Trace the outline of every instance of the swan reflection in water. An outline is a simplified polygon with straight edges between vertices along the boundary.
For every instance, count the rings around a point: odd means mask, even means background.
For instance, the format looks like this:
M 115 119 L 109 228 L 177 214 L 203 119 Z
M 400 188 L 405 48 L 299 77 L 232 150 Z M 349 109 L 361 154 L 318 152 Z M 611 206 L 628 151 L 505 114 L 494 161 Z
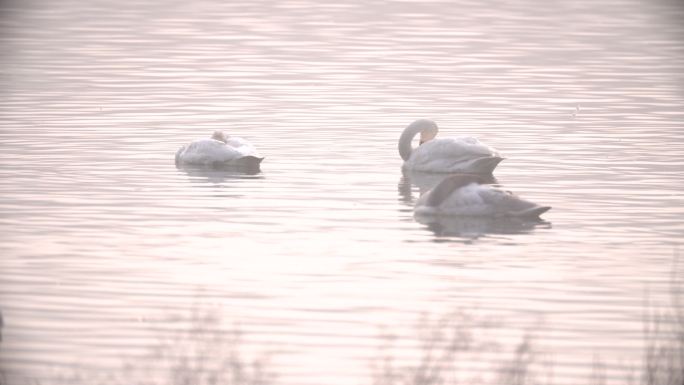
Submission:
M 222 185 L 230 180 L 247 179 L 264 179 L 259 168 L 249 168 L 232 166 L 214 167 L 191 165 L 176 165 L 177 170 L 185 174 L 193 181 L 203 182 L 215 185 Z
M 416 214 L 414 217 L 417 222 L 424 225 L 437 236 L 442 237 L 452 237 L 475 238 L 490 234 L 509 235 L 530 233 L 539 228 L 551 228 L 551 223 L 539 218 L 532 218 L 500 217 L 496 218 L 490 217 L 482 217 L 436 216 Z
M 440 175 L 404 171 L 399 186 L 400 200 L 414 209 L 414 218 L 417 222 L 425 225 L 437 236 L 477 237 L 487 234 L 513 234 L 528 233 L 541 226 L 550 226 L 550 223 L 541 219 L 540 215 L 551 208 L 547 206 L 542 206 L 526 200 L 500 188 L 496 179 L 490 175 L 460 174 Z M 413 196 L 414 183 L 420 192 L 420 197 L 416 200 Z

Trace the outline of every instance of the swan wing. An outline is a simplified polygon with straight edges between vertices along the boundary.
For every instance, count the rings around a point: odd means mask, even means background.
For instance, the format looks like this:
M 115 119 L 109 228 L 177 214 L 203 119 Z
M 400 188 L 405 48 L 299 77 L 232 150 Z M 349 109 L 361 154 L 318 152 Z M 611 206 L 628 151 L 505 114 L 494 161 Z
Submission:
M 201 164 L 205 165 L 217 163 L 223 163 L 230 162 L 239 158 L 242 156 L 241 152 L 231 146 L 229 146 L 222 142 L 212 139 L 200 139 L 182 147 L 178 151 L 176 155 L 177 162 L 189 164 Z
M 462 137 L 458 138 L 452 138 L 434 139 L 422 144 L 413 151 L 409 160 L 406 165 L 410 168 L 421 171 L 436 172 L 491 172 L 502 159 L 496 150 L 482 143 L 475 138 L 469 137 Z
M 457 190 L 474 183 L 477 184 L 485 183 L 486 179 L 477 175 L 471 174 L 460 174 L 458 175 L 453 175 L 445 178 L 430 191 L 430 193 L 425 202 L 426 205 L 436 207 L 440 205 L 448 198 L 454 194 L 458 194 Z
M 487 185 L 478 184 L 477 180 L 467 184 L 468 179 L 457 179 L 447 178 L 418 201 L 415 211 L 422 214 L 435 214 L 469 216 L 514 217 L 537 217 L 551 208 L 547 206 L 540 206 L 534 203 L 520 198 L 512 193 Z
M 495 188 L 491 187 L 485 189 L 481 189 L 478 193 L 484 203 L 492 208 L 495 215 L 503 216 L 524 217 L 537 217 L 551 208 L 550 206 L 541 206 L 527 200 L 521 198 L 510 192 Z
M 493 214 L 491 208 L 484 201 L 480 194 L 481 190 L 487 189 L 489 187 L 480 185 L 477 180 L 460 179 L 454 179 L 450 177 L 444 180 L 433 189 L 419 198 L 416 204 L 415 213 L 422 215 L 449 215 L 472 216 L 485 216 Z
M 240 156 L 251 156 L 257 158 L 263 158 L 259 154 L 255 147 L 248 141 L 240 137 L 234 137 L 232 136 L 227 138 L 227 145 L 232 147 L 242 155 Z
M 418 147 L 415 151 L 416 155 L 429 152 L 429 156 L 443 158 L 453 157 L 460 158 L 471 158 L 491 156 L 499 156 L 498 152 L 492 148 L 484 144 L 475 138 L 471 137 L 460 137 L 456 138 L 450 138 L 434 139 L 427 142 Z

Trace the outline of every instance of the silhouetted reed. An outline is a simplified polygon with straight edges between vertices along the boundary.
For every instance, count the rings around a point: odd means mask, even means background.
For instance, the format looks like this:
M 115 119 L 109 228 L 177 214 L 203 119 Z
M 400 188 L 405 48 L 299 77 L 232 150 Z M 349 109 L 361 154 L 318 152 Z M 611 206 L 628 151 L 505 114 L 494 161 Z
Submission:
M 684 280 L 678 271 L 679 261 L 675 260 L 670 287 L 670 304 L 663 311 L 652 305 L 648 306 L 644 324 L 645 354 L 642 383 L 644 385 L 684 385 L 684 302 L 682 298 L 684 294 Z
M 127 379 L 121 383 L 143 385 L 264 385 L 271 383 L 273 375 L 267 370 L 267 356 L 262 355 L 251 359 L 247 359 L 242 342 L 242 336 L 238 329 L 228 330 L 221 329 L 223 319 L 215 312 L 194 309 L 188 323 L 188 329 L 183 329 L 162 337 L 157 345 L 151 348 L 147 355 L 126 363 L 122 369 Z M 161 371 L 151 372 L 148 362 L 154 362 Z
M 537 352 L 533 350 L 532 337 L 523 333 L 521 342 L 513 349 L 498 342 L 494 336 L 499 329 L 499 322 L 489 317 L 480 317 L 462 312 L 457 312 L 435 320 L 423 317 L 416 327 L 416 336 L 407 338 L 415 340 L 408 344 L 409 349 L 417 347 L 418 356 L 398 358 L 390 345 L 383 347 L 384 353 L 379 361 L 372 364 L 374 385 L 426 385 L 459 384 L 503 384 L 512 385 L 534 383 L 527 381 L 537 377 Z M 473 364 L 481 363 L 486 361 L 496 361 L 498 366 L 473 369 Z M 394 337 L 386 337 L 389 345 L 404 342 Z
M 274 377 L 268 368 L 268 354 L 251 355 L 247 353 L 243 341 L 242 335 L 237 328 L 225 329 L 223 319 L 218 312 L 195 306 L 189 317 L 175 316 L 150 322 L 158 339 L 144 354 L 124 357 L 122 366 L 116 370 L 104 372 L 80 369 L 74 369 L 68 374 L 56 379 L 52 379 L 46 384 L 94 385 L 269 385 Z M 40 384 L 40 380 L 33 383 Z
M 505 322 L 488 316 L 479 316 L 474 312 L 456 312 L 440 318 L 421 317 L 412 336 L 400 338 L 387 334 L 380 336 L 386 343 L 372 366 L 372 385 L 451 385 L 466 384 L 529 385 L 554 384 L 553 373 L 554 362 L 546 357 L 536 339 L 525 330 L 512 331 L 501 327 Z M 267 385 L 275 382 L 275 376 L 269 367 L 268 355 L 249 355 L 240 332 L 235 328 L 226 329 L 218 312 L 195 306 L 188 317 L 171 317 L 150 323 L 158 335 L 157 341 L 144 354 L 125 358 L 124 363 L 119 369 L 108 373 L 94 373 L 77 369 L 69 376 L 48 384 L 131 385 Z M 645 352 L 640 376 L 624 381 L 630 385 L 684 385 L 684 282 L 675 267 L 671 282 L 670 302 L 664 310 L 646 301 L 644 323 Z M 605 366 L 600 358 L 594 357 L 592 375 L 585 383 L 592 385 L 606 384 Z M 0 370 L 0 385 L 9 385 L 7 379 Z M 26 379 L 22 384 L 41 384 L 40 380 Z M 519 334 L 518 340 L 511 338 L 511 332 Z M 507 337 L 502 339 L 500 333 L 505 330 Z
M 409 344 L 407 351 L 415 347 L 419 352 L 417 356 L 397 357 L 399 350 L 392 346 L 406 341 L 395 337 L 384 337 L 389 343 L 383 347 L 382 357 L 372 364 L 374 385 L 447 385 L 470 384 L 525 385 L 554 384 L 553 371 L 554 362 L 545 356 L 535 340 L 528 334 L 523 334 L 520 341 L 508 347 L 496 341 L 497 323 L 458 312 L 433 321 L 424 316 L 416 328 L 416 336 L 402 338 L 406 340 L 414 340 L 415 344 Z M 649 302 L 645 307 L 644 332 L 645 352 L 640 377 L 624 380 L 631 385 L 684 385 L 684 279 L 677 274 L 677 266 L 674 267 L 671 283 L 670 304 L 664 309 L 659 309 Z M 586 383 L 590 385 L 606 384 L 605 365 L 599 357 L 595 356 L 592 363 L 592 373 Z M 468 370 L 483 354 L 488 357 L 482 361 L 486 365 L 475 370 Z M 636 371 L 639 365 L 632 367 Z

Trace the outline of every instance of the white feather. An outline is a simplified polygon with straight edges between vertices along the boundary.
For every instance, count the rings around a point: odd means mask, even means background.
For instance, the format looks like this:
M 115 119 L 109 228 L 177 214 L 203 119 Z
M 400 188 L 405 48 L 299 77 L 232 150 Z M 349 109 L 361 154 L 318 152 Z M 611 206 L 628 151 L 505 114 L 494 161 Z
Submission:
M 537 216 L 551 208 L 547 206 L 540 206 L 532 202 L 522 199 L 511 193 L 488 185 L 473 183 L 458 187 L 454 187 L 451 191 L 440 187 L 449 186 L 449 179 L 460 177 L 458 176 L 448 177 L 433 189 L 421 196 L 416 203 L 414 211 L 417 215 L 477 216 L 499 217 L 512 216 Z M 441 194 L 444 196 L 430 197 L 433 193 Z
M 196 140 L 178 149 L 175 158 L 177 164 L 182 165 L 216 166 L 227 165 L 240 165 L 247 158 L 253 158 L 255 163 L 259 163 L 263 159 L 252 144 L 243 138 L 237 137 L 224 137 L 225 141 L 218 140 L 210 138 Z
M 403 168 L 411 170 L 426 172 L 452 173 L 461 172 L 488 174 L 492 172 L 499 162 L 503 159 L 495 149 L 484 144 L 472 137 L 463 137 L 436 139 L 430 139 L 414 149 L 411 148 L 411 142 L 414 136 L 419 133 L 432 137 L 436 136 L 438 130 L 437 126 L 433 121 L 422 119 L 414 122 L 405 129 L 400 138 L 399 145 L 400 154 L 404 160 Z

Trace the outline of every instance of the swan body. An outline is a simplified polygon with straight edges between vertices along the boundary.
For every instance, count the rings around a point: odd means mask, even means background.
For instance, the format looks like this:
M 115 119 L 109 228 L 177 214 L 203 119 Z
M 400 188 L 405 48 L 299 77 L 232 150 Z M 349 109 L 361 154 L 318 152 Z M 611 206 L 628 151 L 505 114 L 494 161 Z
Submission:
M 460 174 L 447 177 L 431 190 L 419 198 L 414 209 L 415 215 L 431 215 L 489 217 L 504 217 L 537 218 L 552 207 L 546 206 L 541 206 L 529 201 L 520 198 L 510 192 L 489 185 L 483 184 L 486 180 L 477 175 L 469 174 Z
M 425 172 L 446 173 L 467 173 L 490 174 L 503 159 L 496 150 L 471 137 L 444 138 L 434 139 L 438 132 L 438 128 L 435 122 L 427 119 L 420 119 L 407 126 L 400 137 L 398 147 L 400 155 L 404 161 L 403 167 L 406 169 Z M 413 150 L 411 143 L 414 137 L 420 133 L 420 145 Z
M 179 148 L 175 155 L 175 161 L 177 165 L 184 165 L 205 166 L 217 168 L 235 166 L 239 167 L 258 168 L 263 159 L 252 144 L 243 138 L 238 137 L 226 136 L 222 131 L 215 131 L 211 138 L 201 139 L 192 142 Z

